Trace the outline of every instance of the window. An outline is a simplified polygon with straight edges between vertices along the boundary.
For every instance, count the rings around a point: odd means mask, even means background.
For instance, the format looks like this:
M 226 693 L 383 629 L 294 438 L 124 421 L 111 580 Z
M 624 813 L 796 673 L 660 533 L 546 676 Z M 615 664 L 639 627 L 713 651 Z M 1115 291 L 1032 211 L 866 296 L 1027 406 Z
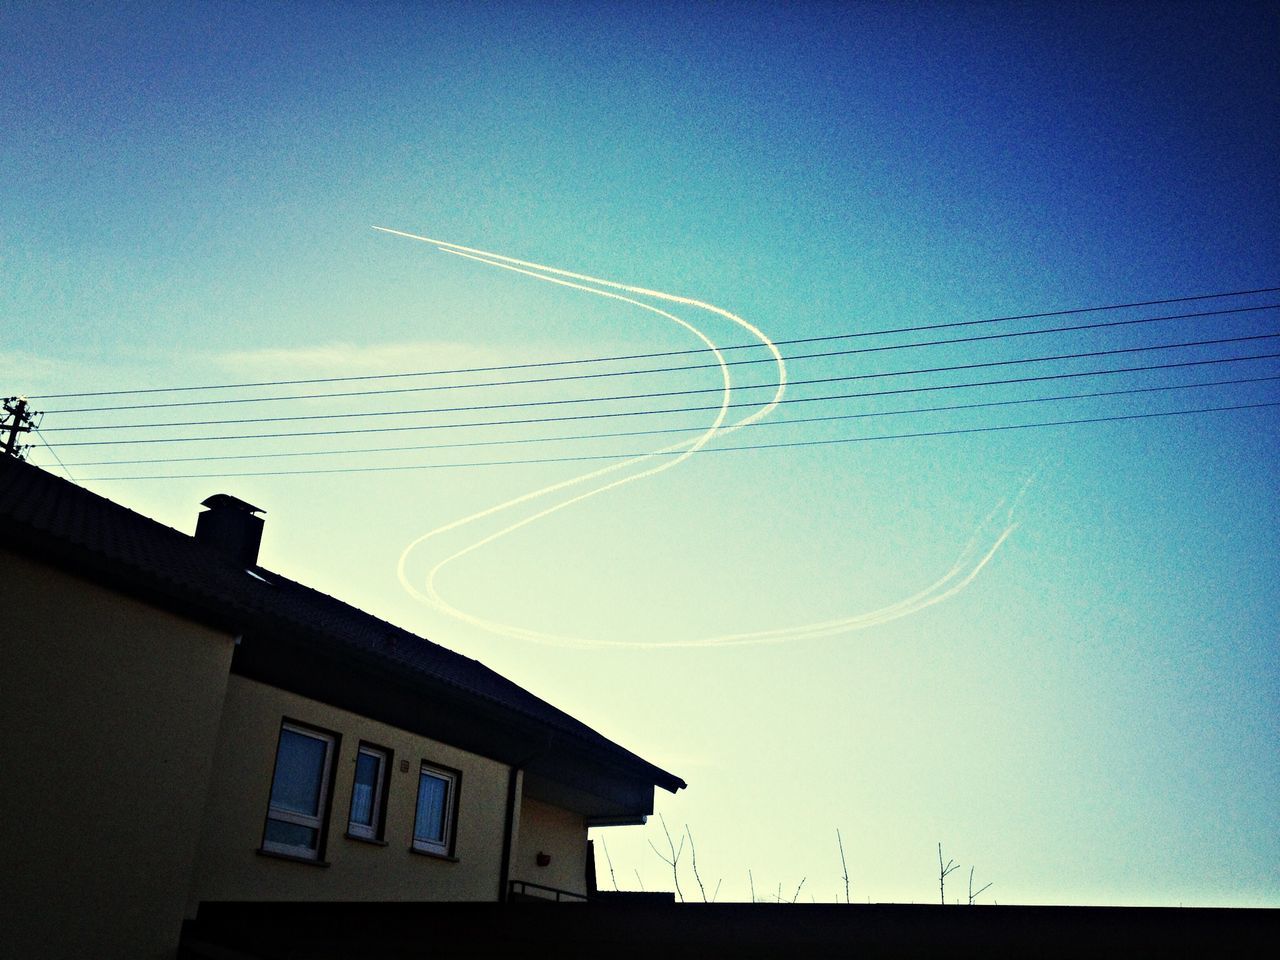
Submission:
M 335 735 L 285 721 L 281 727 L 262 847 L 263 851 L 319 861 L 324 838 L 324 825 L 331 780 L 332 762 L 337 740 Z
M 454 825 L 456 815 L 459 773 L 423 763 L 420 773 L 413 841 L 413 850 L 445 856 L 452 856 Z
M 386 785 L 390 764 L 390 752 L 361 742 L 357 753 L 347 834 L 354 837 L 372 840 L 380 840 L 383 832 Z

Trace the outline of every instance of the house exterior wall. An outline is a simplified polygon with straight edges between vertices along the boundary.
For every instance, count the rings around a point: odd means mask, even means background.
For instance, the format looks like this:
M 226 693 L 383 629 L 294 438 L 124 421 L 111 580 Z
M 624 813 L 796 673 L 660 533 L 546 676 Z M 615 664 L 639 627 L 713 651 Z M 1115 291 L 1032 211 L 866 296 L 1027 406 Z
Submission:
M 229 680 L 189 910 L 193 916 L 199 901 L 254 900 L 456 900 L 495 901 L 499 893 L 509 767 L 389 725 L 233 674 Z M 327 811 L 328 837 L 320 856 L 328 867 L 260 854 L 281 722 L 286 719 L 339 735 L 332 791 Z M 411 850 L 419 772 L 423 761 L 461 772 L 453 860 L 430 856 Z M 393 752 L 386 802 L 384 843 L 376 844 L 346 836 L 357 750 L 361 740 Z
M 518 837 L 510 871 L 511 879 L 586 895 L 586 882 L 587 827 L 583 816 L 524 796 L 520 812 Z M 537 866 L 537 856 L 540 852 L 551 856 L 547 866 Z M 529 890 L 534 895 L 539 891 Z
M 6 955 L 25 957 L 163 958 L 175 954 L 193 867 L 234 638 L 0 548 L 0 579 L 8 599 L 0 628 L 0 810 L 0 929 Z

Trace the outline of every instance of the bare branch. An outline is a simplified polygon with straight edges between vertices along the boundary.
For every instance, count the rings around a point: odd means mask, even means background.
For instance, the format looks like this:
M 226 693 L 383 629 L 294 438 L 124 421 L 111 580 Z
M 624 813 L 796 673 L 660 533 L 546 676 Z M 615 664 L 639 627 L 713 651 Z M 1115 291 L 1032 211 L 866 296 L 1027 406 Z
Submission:
M 945 906 L 945 877 L 959 867 L 953 860 L 948 860 L 944 866 L 942 859 L 942 846 L 940 842 L 938 844 L 938 855 L 940 871 L 939 878 L 941 903 Z
M 754 888 L 754 884 L 751 870 L 749 868 L 749 880 L 751 895 L 751 899 L 753 903 L 757 902 Z
M 837 828 L 837 836 L 843 873 L 844 886 L 846 899 L 846 905 L 850 902 L 849 885 L 849 877 L 840 832 Z
M 691 854 L 691 864 L 695 879 L 699 887 L 702 897 L 704 903 L 708 901 L 704 886 L 699 875 L 696 863 L 696 849 L 691 832 L 687 824 L 685 826 L 685 835 L 688 837 Z
M 641 892 L 644 892 L 645 888 L 644 887 L 643 882 L 638 871 L 638 869 L 634 869 L 638 884 L 639 884 Z
M 678 876 L 678 861 L 683 850 L 684 840 L 683 835 L 678 849 L 676 848 L 666 824 L 664 816 L 660 814 L 659 818 L 671 851 L 671 859 L 668 860 L 660 854 L 658 855 L 673 868 L 673 880 L 676 894 L 680 902 L 685 902 L 680 886 Z
M 607 841 L 601 838 L 604 851 L 609 869 L 615 893 L 618 889 L 615 872 L 607 846 Z
M 803 887 L 807 877 L 803 877 L 799 884 L 791 902 L 796 903 Z
M 721 885 L 722 877 L 717 883 L 715 890 L 712 895 L 711 902 L 715 902 L 718 896 L 718 893 Z
M 968 905 L 973 906 L 977 897 L 983 892 L 993 885 L 993 881 L 988 883 L 975 892 L 973 886 L 974 867 L 971 866 L 969 878 L 969 884 Z

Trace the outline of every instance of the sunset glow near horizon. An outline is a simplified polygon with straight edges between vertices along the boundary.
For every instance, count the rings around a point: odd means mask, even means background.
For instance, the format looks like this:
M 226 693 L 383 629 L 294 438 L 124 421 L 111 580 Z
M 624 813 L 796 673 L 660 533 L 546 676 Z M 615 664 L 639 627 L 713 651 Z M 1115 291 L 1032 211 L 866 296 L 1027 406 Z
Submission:
M 0 11 L 2 309 L 11 333 L 0 353 L 0 390 L 46 412 L 30 461 L 188 533 L 203 498 L 223 491 L 266 509 L 262 564 L 482 662 L 690 784 L 657 804 L 674 836 L 691 829 L 702 881 L 722 899 L 844 900 L 839 829 L 855 902 L 937 902 L 937 844 L 963 868 L 947 879 L 948 901 L 993 881 L 979 902 L 1280 906 L 1280 793 L 1279 406 L 1279 14 L 1270 4 L 996 4 L 673 4 L 651 7 L 500 5 L 17 4 Z M 593 831 L 601 887 L 672 889 L 658 818 L 646 826 Z M 69 397 L 57 394 L 250 383 L 238 389 Z M 1067 311 L 1223 293 L 1231 296 L 1082 313 Z M 686 858 L 680 880 L 686 897 L 702 899 Z

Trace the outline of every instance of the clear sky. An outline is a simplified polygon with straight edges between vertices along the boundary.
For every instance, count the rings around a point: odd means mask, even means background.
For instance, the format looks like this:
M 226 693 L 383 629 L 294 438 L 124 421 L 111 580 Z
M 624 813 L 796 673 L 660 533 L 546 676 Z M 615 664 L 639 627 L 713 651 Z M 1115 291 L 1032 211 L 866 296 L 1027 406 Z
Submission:
M 496 633 L 413 598 L 396 574 L 413 539 L 485 508 L 619 461 L 563 462 L 692 441 L 714 424 L 724 379 L 711 354 L 542 370 L 550 376 L 697 363 L 693 371 L 406 394 L 97 412 L 76 408 L 285 394 L 297 388 L 59 399 L 60 393 L 440 370 L 702 348 L 695 332 L 648 310 L 441 252 L 432 245 L 372 230 L 375 224 L 699 300 L 734 314 L 779 341 L 1280 286 L 1278 14 L 1276 4 L 821 3 L 817 4 L 276 4 L 5 4 L 0 11 L 0 393 L 36 396 L 46 438 L 79 483 L 188 532 L 203 497 L 227 491 L 267 510 L 262 563 L 484 662 L 690 783 L 658 804 L 673 832 L 693 831 L 702 880 L 721 897 L 844 898 L 836 830 L 841 832 L 855 901 L 936 900 L 938 843 L 961 864 L 947 895 L 964 897 L 970 865 L 998 903 L 1280 905 L 1277 463 L 1277 359 L 1235 360 L 1276 352 L 1276 308 L 874 353 L 804 354 L 1277 304 L 1277 293 L 783 347 L 792 400 L 682 462 L 537 520 L 440 568 L 439 598 L 471 617 L 520 628 Z M 488 534 L 590 486 L 580 484 L 424 542 L 406 556 L 405 577 L 421 592 L 430 568 Z M 620 888 L 670 889 L 670 872 L 647 843 L 666 843 L 657 824 L 603 831 Z M 1020 430 L 716 452 L 723 448 L 1250 405 L 1248 409 Z M 814 397 L 1227 358 L 1229 363 L 843 400 Z M 692 407 L 696 412 L 360 435 L 324 431 Z M 808 385 L 801 381 L 1226 339 L 1234 343 Z M 640 297 L 725 346 L 760 342 L 723 316 L 691 305 Z M 806 423 L 797 419 L 1170 386 L 1179 390 Z M 683 391 L 700 394 L 449 414 L 377 416 L 392 411 Z M 777 365 L 731 366 L 734 404 L 768 398 Z M 311 386 L 313 392 L 517 379 L 530 371 Z M 213 426 L 82 429 L 96 425 L 337 414 L 354 418 Z M 320 436 L 74 446 L 71 442 L 303 431 Z M 262 473 L 538 458 L 556 462 L 346 473 Z M 693 640 L 778 630 L 779 643 L 695 646 Z M 314 455 L 136 465 L 125 460 L 305 453 Z M 533 439 L 538 443 L 372 452 L 368 448 Z M 660 429 L 684 433 L 569 441 L 545 437 Z M 862 627 L 818 636 L 788 629 L 831 620 Z M 726 359 L 768 359 L 762 346 Z M 60 469 L 37 445 L 31 461 Z

